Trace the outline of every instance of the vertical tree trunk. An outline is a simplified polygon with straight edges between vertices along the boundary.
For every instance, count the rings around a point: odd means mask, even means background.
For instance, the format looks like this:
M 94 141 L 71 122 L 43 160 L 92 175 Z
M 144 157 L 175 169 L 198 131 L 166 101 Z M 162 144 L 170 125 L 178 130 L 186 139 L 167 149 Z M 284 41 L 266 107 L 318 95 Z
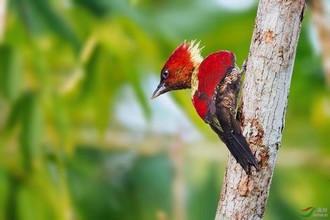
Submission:
M 294 60 L 305 7 L 305 0 L 260 0 L 247 64 L 247 69 L 243 87 L 241 105 L 238 113 L 244 133 L 252 149 L 255 153 L 261 169 L 257 174 L 254 169 L 252 175 L 248 177 L 230 154 L 221 194 L 216 215 L 216 219 L 262 219 L 265 211 L 267 201 L 277 153 L 280 146 L 286 108 Z

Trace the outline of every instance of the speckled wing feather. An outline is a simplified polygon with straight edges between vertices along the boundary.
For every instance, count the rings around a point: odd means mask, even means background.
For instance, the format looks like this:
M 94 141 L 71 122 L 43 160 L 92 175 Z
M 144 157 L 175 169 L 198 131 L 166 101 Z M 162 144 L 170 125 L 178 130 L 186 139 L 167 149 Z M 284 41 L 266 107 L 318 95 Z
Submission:
M 242 135 L 239 123 L 235 118 L 235 111 L 237 103 L 237 99 L 240 87 L 241 73 L 237 67 L 236 67 L 234 54 L 228 51 L 219 51 L 208 56 L 201 64 L 197 75 L 198 79 L 198 87 L 193 96 L 193 102 L 197 112 L 204 121 L 209 124 L 219 137 L 225 144 L 238 163 L 242 166 L 246 173 L 250 174 L 250 165 L 254 166 L 258 171 L 259 168 L 244 136 Z

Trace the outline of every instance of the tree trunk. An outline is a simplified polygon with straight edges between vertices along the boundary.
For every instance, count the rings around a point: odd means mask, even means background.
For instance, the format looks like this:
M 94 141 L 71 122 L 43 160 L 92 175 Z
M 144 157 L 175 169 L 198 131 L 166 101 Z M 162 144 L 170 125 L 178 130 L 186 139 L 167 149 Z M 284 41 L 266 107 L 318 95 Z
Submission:
M 264 214 L 277 154 L 281 141 L 282 132 L 284 125 L 286 107 L 297 44 L 300 33 L 302 20 L 304 15 L 305 4 L 305 0 L 260 0 L 247 64 L 247 69 L 243 87 L 241 103 L 238 114 L 243 130 L 243 134 L 246 136 L 251 148 L 255 154 L 261 169 L 258 173 L 253 169 L 252 175 L 248 177 L 230 154 L 226 172 L 215 219 L 262 219 Z

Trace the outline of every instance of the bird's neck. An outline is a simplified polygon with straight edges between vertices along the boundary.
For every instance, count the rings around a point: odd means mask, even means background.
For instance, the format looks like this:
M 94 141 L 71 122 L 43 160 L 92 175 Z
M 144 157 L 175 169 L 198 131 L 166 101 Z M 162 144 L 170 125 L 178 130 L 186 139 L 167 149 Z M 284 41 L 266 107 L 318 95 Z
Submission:
M 195 68 L 191 75 L 191 93 L 192 97 L 193 97 L 198 88 L 198 77 L 199 65 L 201 64 L 198 64 Z

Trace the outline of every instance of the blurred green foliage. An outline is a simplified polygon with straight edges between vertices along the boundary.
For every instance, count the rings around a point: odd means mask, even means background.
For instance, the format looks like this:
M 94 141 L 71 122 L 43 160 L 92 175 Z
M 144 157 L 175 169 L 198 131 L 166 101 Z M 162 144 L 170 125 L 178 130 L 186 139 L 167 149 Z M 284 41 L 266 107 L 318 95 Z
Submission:
M 240 65 L 247 56 L 257 7 L 244 11 L 231 12 L 222 9 L 212 1 L 118 0 L 65 0 L 61 1 L 25 0 L 7 1 L 5 35 L 0 46 L 0 219 L 124 219 L 175 219 L 177 210 L 173 185 L 180 172 L 184 187 L 186 220 L 213 219 L 216 208 L 224 166 L 211 159 L 191 157 L 187 145 L 181 144 L 184 148 L 181 167 L 175 166 L 170 144 L 177 139 L 176 135 L 164 138 L 151 132 L 143 138 L 147 139 L 156 136 L 162 143 L 158 150 L 145 149 L 137 144 L 139 140 L 121 145 L 114 141 L 109 143 L 108 134 L 127 133 L 126 129 L 118 123 L 114 113 L 115 105 L 124 98 L 118 96 L 118 91 L 127 85 L 132 88 L 146 119 L 150 122 L 153 114 L 146 90 L 146 79 L 159 70 L 163 62 L 175 47 L 185 39 L 199 39 L 204 46 L 203 55 L 222 48 L 234 51 Z M 298 48 L 286 120 L 283 144 L 279 157 L 279 164 L 274 177 L 266 219 L 297 219 L 301 209 L 311 206 L 330 208 L 329 137 L 330 120 L 329 113 L 330 106 L 329 95 L 326 91 L 319 58 L 311 47 L 308 30 L 309 16 L 307 14 Z M 200 122 L 191 106 L 188 92 L 178 92 L 172 97 L 195 124 L 208 135 L 208 139 L 219 142 L 204 124 Z M 291 160 L 297 160 L 298 165 L 287 163 L 285 155 L 286 150 L 296 152 Z M 209 151 L 201 145 L 199 151 Z

